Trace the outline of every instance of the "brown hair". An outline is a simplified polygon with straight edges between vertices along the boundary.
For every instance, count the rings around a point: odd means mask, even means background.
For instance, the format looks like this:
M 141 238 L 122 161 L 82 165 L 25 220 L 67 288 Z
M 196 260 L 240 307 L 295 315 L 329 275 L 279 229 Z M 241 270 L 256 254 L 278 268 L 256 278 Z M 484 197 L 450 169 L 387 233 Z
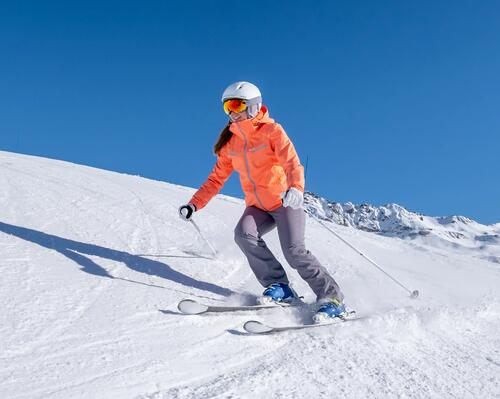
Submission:
M 233 134 L 230 130 L 229 128 L 231 123 L 229 122 L 222 130 L 217 141 L 214 146 L 214 152 L 217 156 L 221 150 L 228 142 L 231 138 Z

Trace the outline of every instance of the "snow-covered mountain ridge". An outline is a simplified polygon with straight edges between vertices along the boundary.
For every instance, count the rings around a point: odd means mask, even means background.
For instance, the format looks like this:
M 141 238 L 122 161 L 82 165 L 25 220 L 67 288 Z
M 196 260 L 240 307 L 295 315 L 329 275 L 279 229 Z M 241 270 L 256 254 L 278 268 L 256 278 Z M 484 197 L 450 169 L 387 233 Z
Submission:
M 485 258 L 500 263 L 500 251 L 496 251 L 500 246 L 500 223 L 489 225 L 484 225 L 463 216 L 432 217 L 413 212 L 397 204 L 388 204 L 384 206 L 375 206 L 368 204 L 356 205 L 350 202 L 344 203 L 332 202 L 312 192 L 305 192 L 305 207 L 309 213 L 323 220 L 327 220 L 339 225 L 352 227 L 368 232 L 372 232 L 391 237 L 422 239 L 426 236 L 432 236 L 439 239 L 442 245 L 447 244 L 460 247 L 475 248 L 481 251 L 489 247 L 494 254 L 488 253 Z

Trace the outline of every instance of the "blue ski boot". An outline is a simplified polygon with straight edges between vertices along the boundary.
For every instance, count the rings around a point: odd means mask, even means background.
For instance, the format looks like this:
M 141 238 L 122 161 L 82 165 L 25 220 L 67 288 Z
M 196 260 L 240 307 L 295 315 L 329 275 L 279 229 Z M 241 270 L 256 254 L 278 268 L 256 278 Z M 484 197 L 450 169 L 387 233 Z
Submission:
M 345 320 L 348 314 L 343 303 L 336 298 L 331 298 L 324 301 L 320 301 L 320 306 L 317 311 L 313 318 L 314 322 L 317 324 L 329 322 L 334 322 L 338 321 Z
M 298 300 L 298 296 L 294 290 L 286 283 L 273 283 L 267 287 L 264 291 L 262 297 L 258 299 L 260 303 L 265 305 L 274 303 L 285 304 L 290 304 Z

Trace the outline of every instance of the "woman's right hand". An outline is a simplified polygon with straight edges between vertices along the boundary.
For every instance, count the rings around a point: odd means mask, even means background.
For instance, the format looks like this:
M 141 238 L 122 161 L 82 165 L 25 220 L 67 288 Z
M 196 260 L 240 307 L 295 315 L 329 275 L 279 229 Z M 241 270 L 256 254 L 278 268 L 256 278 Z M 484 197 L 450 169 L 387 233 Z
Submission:
M 196 210 L 196 208 L 193 204 L 189 203 L 185 205 L 182 205 L 179 209 L 179 217 L 184 220 L 187 221 L 189 221 Z

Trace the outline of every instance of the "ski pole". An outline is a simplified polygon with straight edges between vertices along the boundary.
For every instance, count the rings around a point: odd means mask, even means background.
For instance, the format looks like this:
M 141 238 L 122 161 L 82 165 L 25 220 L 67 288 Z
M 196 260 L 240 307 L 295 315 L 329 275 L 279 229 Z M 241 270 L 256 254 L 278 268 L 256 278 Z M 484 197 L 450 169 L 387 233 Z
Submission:
M 211 250 L 215 259 L 216 255 L 217 257 L 217 252 L 213 246 L 206 238 L 199 227 L 198 226 L 194 221 L 194 220 L 191 219 L 189 220 L 198 232 L 200 236 Z
M 340 240 L 360 255 L 368 261 L 380 271 L 401 287 L 410 294 L 410 298 L 414 299 L 419 296 L 419 290 L 410 290 L 395 278 L 388 273 L 380 266 L 374 261 L 343 238 L 337 233 L 331 229 L 319 219 L 313 216 L 305 210 L 305 212 L 315 220 L 326 229 L 336 236 Z

